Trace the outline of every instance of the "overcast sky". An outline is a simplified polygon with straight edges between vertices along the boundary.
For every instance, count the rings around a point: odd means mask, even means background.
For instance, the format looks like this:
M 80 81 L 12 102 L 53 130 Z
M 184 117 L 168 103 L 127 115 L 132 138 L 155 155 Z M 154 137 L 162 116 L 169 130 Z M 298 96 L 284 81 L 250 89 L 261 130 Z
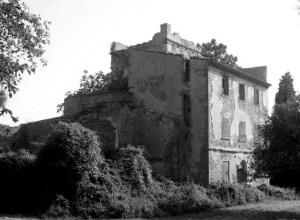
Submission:
M 42 18 L 52 22 L 50 27 L 51 43 L 47 48 L 46 57 L 48 61 L 48 66 L 38 68 L 36 74 L 24 77 L 18 92 L 7 104 L 19 119 L 19 123 L 24 123 L 59 116 L 56 112 L 57 104 L 62 103 L 67 91 L 77 89 L 84 69 L 92 73 L 99 70 L 109 73 L 110 61 L 109 50 L 111 41 L 117 41 L 128 45 L 132 45 L 150 40 L 154 34 L 160 30 L 160 24 L 167 22 L 171 24 L 173 32 L 177 32 L 184 38 L 199 43 L 206 42 L 214 38 L 228 46 L 228 52 L 238 56 L 238 65 L 245 67 L 268 65 L 268 81 L 273 85 L 269 90 L 269 111 L 272 108 L 280 77 L 289 70 L 294 78 L 295 89 L 300 91 L 300 16 L 297 11 L 298 0 L 174 0 L 25 0 L 26 5 L 35 13 L 40 14 Z M 0 118 L 0 123 L 15 125 L 8 116 Z

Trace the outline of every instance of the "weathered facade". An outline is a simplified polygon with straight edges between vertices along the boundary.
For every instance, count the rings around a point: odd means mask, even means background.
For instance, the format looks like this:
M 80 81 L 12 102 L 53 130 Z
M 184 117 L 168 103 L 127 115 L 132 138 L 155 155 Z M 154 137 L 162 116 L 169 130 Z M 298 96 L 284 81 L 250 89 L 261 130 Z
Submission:
M 259 67 L 244 69 L 236 68 L 213 62 L 201 57 L 201 48 L 193 43 L 183 39 L 177 34 L 172 32 L 169 24 L 163 24 L 159 33 L 155 34 L 151 41 L 130 47 L 117 43 L 112 43 L 111 54 L 111 65 L 112 73 L 116 78 L 125 81 L 128 85 L 128 91 L 86 95 L 70 97 L 65 100 L 63 120 L 77 121 L 89 128 L 95 130 L 105 144 L 107 152 L 116 148 L 129 144 L 146 146 L 147 154 L 155 172 L 178 179 L 192 179 L 205 185 L 209 183 L 221 181 L 232 182 L 246 182 L 248 168 L 254 143 L 258 141 L 257 132 L 258 125 L 263 123 L 267 110 L 267 90 L 269 85 L 266 81 L 266 67 Z

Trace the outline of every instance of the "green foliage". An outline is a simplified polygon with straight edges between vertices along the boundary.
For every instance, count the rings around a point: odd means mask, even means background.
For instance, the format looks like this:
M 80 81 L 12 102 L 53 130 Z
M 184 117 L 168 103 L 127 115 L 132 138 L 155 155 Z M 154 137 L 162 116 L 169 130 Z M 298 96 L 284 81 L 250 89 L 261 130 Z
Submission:
M 256 176 L 265 176 L 270 177 L 274 184 L 287 187 L 300 187 L 295 180 L 300 173 L 300 147 L 299 143 L 300 137 L 300 113 L 299 111 L 300 107 L 298 102 L 292 102 L 288 101 L 288 103 L 276 105 L 276 109 L 273 115 L 267 119 L 265 123 L 260 130 L 261 136 L 263 137 L 264 141 L 256 146 L 253 155 L 254 161 L 253 166 L 256 171 Z
M 263 184 L 257 187 L 260 191 L 264 192 L 266 196 L 271 197 L 277 199 L 288 200 L 292 200 L 299 199 L 299 197 L 295 191 L 294 189 L 288 188 L 282 188 L 266 184 Z
M 125 148 L 120 148 L 117 155 L 118 159 L 116 161 L 116 165 L 118 168 L 122 181 L 127 184 L 131 186 L 133 190 L 141 191 L 145 191 L 146 189 L 151 187 L 153 183 L 151 167 L 149 163 L 144 157 L 143 153 L 144 149 L 140 147 L 135 147 L 130 145 Z
M 85 70 L 83 75 L 80 81 L 80 88 L 74 92 L 70 92 L 70 91 L 66 93 L 66 98 L 79 95 L 86 95 L 96 93 L 102 93 L 118 91 L 128 91 L 128 86 L 127 81 L 118 75 L 119 74 L 109 73 L 105 74 L 101 71 L 99 71 L 94 74 L 88 74 L 88 70 Z M 57 105 L 57 112 L 61 112 L 64 108 L 64 104 L 62 103 Z
M 0 3 L 0 71 L 0 85 L 7 90 L 10 96 L 16 92 L 18 84 L 22 78 L 22 74 L 26 72 L 30 74 L 35 72 L 35 69 L 38 63 L 46 64 L 45 60 L 42 57 L 45 51 L 44 46 L 49 43 L 49 35 L 48 28 L 49 22 L 43 21 L 40 16 L 30 13 L 26 5 L 19 0 L 2 0 Z
M 43 194 L 45 198 L 53 199 L 53 196 L 59 194 L 72 202 L 75 202 L 78 196 L 78 192 L 83 191 L 82 187 L 86 187 L 90 178 L 92 178 L 94 172 L 98 172 L 99 166 L 104 160 L 101 154 L 101 150 L 96 135 L 91 131 L 76 123 L 67 124 L 67 123 L 60 122 L 52 136 L 48 139 L 46 144 L 43 149 L 39 153 L 37 159 L 37 166 L 40 170 L 40 174 L 42 178 Z
M 56 218 L 61 218 L 61 217 L 65 218 L 69 216 L 70 216 L 70 203 L 64 196 L 60 195 L 56 195 L 56 197 L 53 203 L 46 212 L 44 216 Z
M 175 215 L 187 213 L 196 212 L 202 211 L 210 208 L 223 207 L 223 203 L 209 197 L 208 191 L 204 188 L 200 186 L 193 183 L 184 183 L 177 185 L 172 182 L 168 182 L 170 183 L 165 183 L 166 185 L 162 187 L 164 192 L 162 197 L 158 201 L 158 205 L 162 212 L 168 215 Z
M 295 92 L 293 84 L 293 79 L 289 72 L 288 72 L 284 74 L 280 80 L 278 92 L 276 93 L 275 100 L 275 104 L 283 104 L 288 102 L 289 101 L 294 101 L 295 97 Z M 276 106 L 275 107 L 276 109 Z
M 210 186 L 211 194 L 211 195 L 221 201 L 227 206 L 231 206 L 244 204 L 248 203 L 261 201 L 265 199 L 265 195 L 255 187 L 247 186 L 236 184 L 216 184 Z
M 114 155 L 113 160 L 106 160 L 101 154 L 101 150 L 96 135 L 91 131 L 74 122 L 69 124 L 60 122 L 58 126 L 36 158 L 24 151 L 0 155 L 0 172 L 2 176 L 0 183 L 0 212 L 29 213 L 40 214 L 55 218 L 75 216 L 81 218 L 140 218 L 176 215 L 200 211 L 213 208 L 243 204 L 250 202 L 262 201 L 266 196 L 281 194 L 277 198 L 288 199 L 295 195 L 294 191 L 262 186 L 259 188 L 229 184 L 218 184 L 205 188 L 192 182 L 176 183 L 167 179 L 157 181 L 152 178 L 152 171 L 148 162 L 144 157 L 144 148 L 129 146 L 118 150 Z
M 264 125 L 261 126 L 260 130 L 260 134 L 263 139 L 263 142 L 256 145 L 253 156 L 254 162 L 252 165 L 256 172 L 255 176 L 265 176 L 271 178 L 271 183 L 277 185 L 287 187 L 295 187 L 300 188 L 300 184 L 295 180 L 300 174 L 300 146 L 299 142 L 300 138 L 300 103 L 297 97 L 295 97 L 295 92 L 293 86 L 293 80 L 290 74 L 286 73 L 282 78 L 279 84 L 279 90 L 276 96 L 276 102 L 272 116 L 267 119 Z
M 1 199 L 0 200 L 0 213 L 8 213 L 25 212 L 34 206 L 31 202 L 32 194 L 34 188 L 30 179 L 33 177 L 33 169 L 32 165 L 35 159 L 35 157 L 24 150 L 21 150 L 16 153 L 15 152 L 11 152 L 0 154 L 0 171 L 1 175 L 0 188 Z
M 206 43 L 202 43 L 201 48 L 201 55 L 204 57 L 206 57 L 214 61 L 225 64 L 235 67 L 238 59 L 237 57 L 227 53 L 227 46 L 221 43 L 218 44 L 216 40 L 214 39 L 210 40 L 212 41 Z

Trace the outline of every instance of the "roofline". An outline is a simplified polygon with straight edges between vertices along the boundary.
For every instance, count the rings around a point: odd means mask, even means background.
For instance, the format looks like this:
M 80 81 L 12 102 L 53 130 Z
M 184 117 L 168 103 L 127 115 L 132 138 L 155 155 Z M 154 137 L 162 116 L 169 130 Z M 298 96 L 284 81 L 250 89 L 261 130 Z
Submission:
M 205 58 L 191 57 L 191 59 L 198 59 L 207 61 L 207 64 L 211 66 L 213 66 L 217 68 L 222 69 L 231 73 L 239 77 L 253 82 L 262 86 L 266 88 L 268 88 L 272 85 L 265 81 L 264 81 L 252 76 L 252 75 L 247 72 L 242 70 L 243 69 L 238 69 L 225 64 L 224 64 Z
M 228 65 L 213 61 L 211 59 L 202 57 L 193 56 L 189 58 L 191 59 L 195 59 L 207 61 L 208 65 L 210 65 L 223 70 L 230 72 L 235 75 L 239 77 L 253 82 L 266 88 L 268 88 L 272 85 L 267 82 L 259 79 L 253 76 L 247 72 L 241 69 L 235 68 Z M 139 49 L 131 47 L 129 47 L 129 48 L 121 50 L 113 51 L 110 52 L 110 54 L 119 53 L 125 52 L 129 50 L 133 50 L 141 52 L 152 53 L 156 53 L 166 55 L 178 56 L 183 58 L 184 60 L 184 56 L 182 54 L 178 54 L 168 53 L 160 51 L 144 50 Z
M 113 51 L 110 52 L 110 55 L 121 53 L 123 52 L 123 53 L 129 50 L 138 51 L 138 52 L 153 53 L 165 55 L 170 55 L 180 57 L 182 57 L 184 60 L 184 56 L 181 54 L 177 54 L 169 52 L 160 51 L 154 50 L 146 50 L 135 48 L 133 47 L 135 46 L 131 46 L 126 49 L 119 50 Z

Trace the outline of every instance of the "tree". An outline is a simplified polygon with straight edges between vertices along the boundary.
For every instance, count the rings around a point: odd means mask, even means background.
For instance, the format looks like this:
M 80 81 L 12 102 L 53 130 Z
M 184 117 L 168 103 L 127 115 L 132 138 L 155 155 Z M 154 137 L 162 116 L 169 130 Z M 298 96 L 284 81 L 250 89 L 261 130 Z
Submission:
M 21 80 L 24 73 L 33 74 L 36 68 L 39 63 L 46 65 L 46 61 L 42 58 L 45 51 L 45 47 L 49 42 L 49 33 L 48 28 L 49 22 L 43 21 L 39 15 L 30 13 L 26 5 L 19 0 L 0 0 L 0 88 L 1 88 L 7 91 L 10 97 L 18 91 L 18 85 Z M 0 115 L 6 113 L 11 113 L 11 111 L 1 106 L 2 112 L 1 110 Z
M 261 128 L 261 134 L 264 140 L 263 143 L 257 145 L 254 151 L 254 167 L 256 171 L 256 175 L 270 177 L 273 184 L 288 187 L 296 187 L 300 188 L 300 184 L 295 181 L 300 174 L 300 106 L 298 102 L 290 102 L 277 105 L 275 113 L 271 116 Z
M 79 89 L 73 92 L 70 92 L 70 91 L 66 93 L 66 98 L 68 97 L 80 95 L 85 95 L 95 93 L 101 93 L 119 91 L 128 91 L 128 85 L 127 80 L 118 74 L 113 73 L 109 73 L 105 74 L 101 71 L 99 71 L 94 74 L 89 74 L 87 70 L 84 70 L 84 73 L 80 81 L 80 85 Z M 63 103 L 57 105 L 57 112 L 58 112 L 62 111 L 64 107 Z
M 227 53 L 227 46 L 221 43 L 218 44 L 216 40 L 214 39 L 210 40 L 212 41 L 206 43 L 202 43 L 201 48 L 201 55 L 210 59 L 214 61 L 218 62 L 232 66 L 236 66 L 236 63 L 238 59 L 237 57 Z
M 253 166 L 257 176 L 263 176 L 270 177 L 273 184 L 288 187 L 296 187 L 300 189 L 300 184 L 294 180 L 300 175 L 300 103 L 295 96 L 292 77 L 287 72 L 282 78 L 279 84 L 279 90 L 276 95 L 276 101 L 273 114 L 266 120 L 265 124 L 260 127 L 260 134 L 263 139 L 262 143 L 257 144 L 253 154 L 254 158 L 254 162 Z
M 293 84 L 293 79 L 289 72 L 287 72 L 282 76 L 280 80 L 278 92 L 276 93 L 275 100 L 275 105 L 280 104 L 287 103 L 290 99 L 291 101 L 295 99 L 295 92 Z

